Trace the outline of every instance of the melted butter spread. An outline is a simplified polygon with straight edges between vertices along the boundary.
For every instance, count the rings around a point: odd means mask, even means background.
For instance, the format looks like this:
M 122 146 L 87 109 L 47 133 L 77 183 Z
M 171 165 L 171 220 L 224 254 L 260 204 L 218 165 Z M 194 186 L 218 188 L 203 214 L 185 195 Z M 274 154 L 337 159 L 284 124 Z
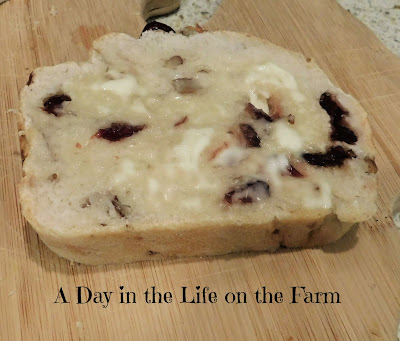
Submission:
M 292 74 L 267 60 L 251 62 L 233 56 L 210 59 L 205 56 L 193 58 L 182 51 L 183 64 L 171 67 L 164 62 L 174 56 L 172 52 L 147 65 L 115 65 L 98 73 L 85 74 L 64 83 L 62 91 L 70 96 L 73 101 L 64 103 L 65 115 L 58 118 L 46 116 L 40 124 L 46 131 L 53 130 L 56 134 L 45 136 L 56 161 L 50 172 L 59 173 L 60 184 L 65 180 L 70 188 L 77 186 L 91 198 L 96 192 L 112 197 L 117 195 L 120 202 L 132 208 L 132 216 L 172 215 L 177 209 L 210 214 L 225 212 L 228 206 L 223 200 L 227 192 L 249 181 L 258 180 L 268 183 L 270 187 L 270 197 L 251 204 L 266 210 L 272 202 L 283 207 L 310 207 L 331 208 L 331 194 L 329 185 L 311 177 L 296 178 L 285 175 L 289 165 L 297 162 L 306 150 L 324 150 L 329 144 L 329 117 L 320 109 L 318 102 Z M 134 125 L 146 125 L 145 129 L 120 141 L 112 142 L 94 136 L 99 129 L 108 127 L 114 122 L 122 122 Z M 278 99 L 282 116 L 273 122 L 252 119 L 244 110 L 248 102 L 270 115 L 271 110 L 267 100 L 272 96 Z M 238 136 L 238 126 L 242 123 L 251 124 L 261 141 L 261 148 L 248 148 Z M 239 204 L 228 209 L 241 211 L 249 206 Z M 177 79 L 184 79 L 182 89 L 177 89 Z M 289 123 L 287 118 L 289 114 L 295 117 L 295 124 Z

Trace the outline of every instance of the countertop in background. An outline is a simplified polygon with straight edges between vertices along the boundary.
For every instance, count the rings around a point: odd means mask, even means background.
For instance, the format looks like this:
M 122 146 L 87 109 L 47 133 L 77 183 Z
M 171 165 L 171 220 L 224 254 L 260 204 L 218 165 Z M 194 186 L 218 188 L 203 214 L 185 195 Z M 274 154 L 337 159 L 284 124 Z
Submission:
M 384 43 L 392 52 L 400 56 L 400 0 L 337 0 L 341 6 L 348 10 L 357 18 L 370 28 Z M 171 14 L 157 18 L 158 21 L 165 23 L 178 30 L 186 26 L 194 25 L 197 23 L 200 25 L 204 24 L 213 14 L 223 0 L 182 0 L 179 10 Z

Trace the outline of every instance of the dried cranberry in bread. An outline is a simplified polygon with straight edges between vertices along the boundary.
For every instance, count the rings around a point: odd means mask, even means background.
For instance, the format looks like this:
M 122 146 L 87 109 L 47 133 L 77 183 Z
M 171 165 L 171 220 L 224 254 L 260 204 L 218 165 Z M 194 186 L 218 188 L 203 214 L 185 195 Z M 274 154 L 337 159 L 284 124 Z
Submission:
M 22 148 L 26 156 L 20 194 L 24 215 L 46 244 L 59 255 L 78 262 L 96 264 L 199 255 L 210 255 L 249 250 L 274 250 L 280 247 L 309 247 L 323 245 L 339 239 L 353 224 L 370 218 L 375 212 L 376 180 L 374 154 L 366 113 L 357 101 L 334 86 L 313 61 L 264 41 L 231 32 L 206 32 L 189 36 L 152 30 L 143 33 L 141 40 L 122 34 L 112 34 L 95 41 L 91 61 L 79 64 L 72 62 L 35 70 L 28 85 L 22 91 Z

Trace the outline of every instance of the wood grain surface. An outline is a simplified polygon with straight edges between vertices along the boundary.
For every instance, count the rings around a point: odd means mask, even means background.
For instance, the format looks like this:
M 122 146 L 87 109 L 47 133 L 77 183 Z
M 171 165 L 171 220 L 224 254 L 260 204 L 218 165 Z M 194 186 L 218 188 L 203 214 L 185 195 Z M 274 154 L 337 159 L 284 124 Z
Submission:
M 358 99 L 369 113 L 376 146 L 379 171 L 379 210 L 374 219 L 360 225 L 338 243 L 319 249 L 284 251 L 273 254 L 258 253 L 92 267 L 74 264 L 56 256 L 44 246 L 22 217 L 17 198 L 17 186 L 22 175 L 16 116 L 13 110 L 19 107 L 18 96 L 30 73 L 37 66 L 87 59 L 92 40 L 107 32 L 124 32 L 138 37 L 145 23 L 140 14 L 140 2 L 132 0 L 69 0 L 11 0 L 0 6 L 0 336 L 0 340 L 291 340 L 395 340 L 400 316 L 400 235 L 391 218 L 392 202 L 400 187 L 400 60 L 388 51 L 369 30 L 338 5 L 335 0 L 225 0 L 206 28 L 240 31 L 261 37 L 314 58 L 333 81 Z M 340 304 L 290 304 L 290 290 L 291 286 L 304 286 L 310 291 L 337 291 L 340 295 Z M 218 295 L 217 303 L 195 304 L 179 303 L 183 286 L 188 287 L 192 293 L 196 286 L 207 286 Z M 108 308 L 96 303 L 76 304 L 77 286 L 87 286 L 93 291 L 113 291 Z M 173 296 L 173 303 L 146 304 L 142 293 L 152 285 L 162 292 L 169 291 Z M 263 286 L 273 292 L 282 291 L 284 303 L 257 304 L 252 293 Z M 229 304 L 224 301 L 225 292 L 245 291 L 248 295 L 247 303 Z M 137 304 L 119 304 L 120 286 L 137 294 Z M 71 304 L 54 304 L 61 286 Z

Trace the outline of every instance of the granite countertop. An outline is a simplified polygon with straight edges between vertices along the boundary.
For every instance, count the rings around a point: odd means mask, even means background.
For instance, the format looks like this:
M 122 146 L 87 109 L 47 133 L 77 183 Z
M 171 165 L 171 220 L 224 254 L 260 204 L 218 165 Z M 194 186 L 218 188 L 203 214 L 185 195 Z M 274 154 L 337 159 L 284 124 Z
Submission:
M 400 56 L 400 0 L 337 0 L 341 6 L 350 11 L 353 15 L 370 28 L 385 45 L 394 53 Z
M 383 42 L 392 52 L 400 56 L 400 0 L 337 0 L 339 4 L 370 28 Z M 163 16 L 157 18 L 157 20 L 171 26 L 177 30 L 179 30 L 186 26 L 193 26 L 196 24 L 203 25 L 213 14 L 223 0 L 182 0 L 180 8 L 171 14 Z

